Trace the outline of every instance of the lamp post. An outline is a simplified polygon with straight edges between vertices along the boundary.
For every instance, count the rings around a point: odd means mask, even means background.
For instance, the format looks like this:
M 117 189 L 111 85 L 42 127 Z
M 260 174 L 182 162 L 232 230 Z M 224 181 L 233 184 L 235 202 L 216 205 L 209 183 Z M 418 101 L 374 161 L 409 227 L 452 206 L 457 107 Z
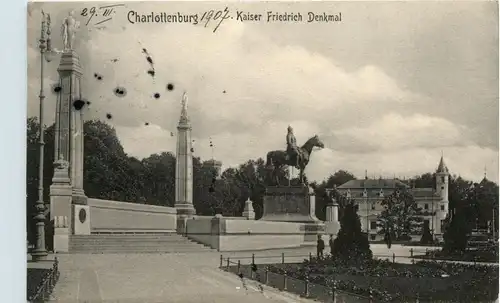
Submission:
M 39 106 L 39 156 L 38 187 L 38 199 L 36 203 L 36 210 L 37 212 L 34 218 L 36 222 L 36 245 L 32 255 L 34 261 L 45 260 L 48 254 L 45 245 L 45 204 L 43 200 L 44 188 L 43 180 L 44 174 L 44 135 L 43 106 L 45 97 L 44 92 L 44 60 L 51 62 L 54 56 L 54 52 L 51 47 L 50 30 L 50 14 L 45 15 L 42 10 L 41 35 L 39 40 L 40 60 L 40 83 Z

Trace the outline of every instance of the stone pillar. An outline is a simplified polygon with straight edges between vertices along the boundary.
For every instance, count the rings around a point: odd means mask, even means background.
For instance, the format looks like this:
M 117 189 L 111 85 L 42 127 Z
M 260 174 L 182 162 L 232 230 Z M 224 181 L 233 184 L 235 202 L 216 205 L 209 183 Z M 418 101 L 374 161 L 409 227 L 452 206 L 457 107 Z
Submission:
M 176 161 L 176 184 L 175 207 L 177 210 L 178 220 L 184 220 L 193 216 L 195 212 L 192 199 L 193 195 L 193 178 L 192 155 L 191 124 L 187 112 L 187 97 L 184 92 L 181 114 L 178 126 Z M 181 230 L 183 225 L 178 223 L 177 232 L 184 233 L 185 231 Z
M 244 217 L 248 220 L 254 220 L 255 218 L 255 213 L 253 207 L 253 202 L 248 198 L 246 202 L 245 203 L 245 207 L 243 212 L 242 215 Z
M 86 205 L 87 201 L 83 188 L 83 114 L 81 110 L 76 110 L 73 105 L 74 101 L 82 99 L 81 92 L 81 84 L 82 70 L 78 54 L 73 50 L 62 53 L 61 60 L 58 69 L 60 80 L 61 90 L 57 100 L 56 109 L 55 146 L 55 155 L 62 155 L 64 159 L 68 159 L 69 163 L 69 172 L 73 193 L 72 203 Z
M 222 251 L 223 247 L 224 239 L 223 239 L 225 231 L 225 221 L 224 217 L 220 214 L 216 214 L 211 220 L 211 242 L 210 247 L 213 249 L 217 249 L 217 251 Z
M 332 201 L 326 205 L 326 211 L 325 232 L 325 233 L 330 235 L 330 234 L 334 236 L 334 239 L 338 233 L 340 229 L 340 224 L 338 220 L 338 205 L 334 198 Z
M 69 242 L 71 212 L 72 190 L 68 173 L 69 163 L 65 160 L 61 154 L 59 158 L 54 164 L 54 174 L 50 188 L 50 220 L 54 222 L 54 252 L 68 252 Z

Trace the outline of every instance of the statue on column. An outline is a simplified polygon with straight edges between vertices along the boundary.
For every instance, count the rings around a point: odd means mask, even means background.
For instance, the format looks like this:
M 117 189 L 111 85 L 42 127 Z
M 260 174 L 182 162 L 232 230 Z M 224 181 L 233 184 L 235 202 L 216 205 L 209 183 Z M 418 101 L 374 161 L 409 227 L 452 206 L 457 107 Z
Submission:
M 277 185 L 279 185 L 279 178 L 278 173 L 280 168 L 284 166 L 295 167 L 299 169 L 299 177 L 301 184 L 306 184 L 306 179 L 304 174 L 304 170 L 308 164 L 314 147 L 324 148 L 324 145 L 317 135 L 315 135 L 307 140 L 305 144 L 301 146 L 297 146 L 296 139 L 293 133 L 293 129 L 289 125 L 287 136 L 287 150 L 280 150 L 268 151 L 266 159 L 266 167 L 270 168 L 272 173 L 271 178 L 275 180 Z
M 76 31 L 79 27 L 79 22 L 75 20 L 73 16 L 74 12 L 70 11 L 68 15 L 64 20 L 61 29 L 62 38 L 63 42 L 63 51 L 65 52 L 73 50 L 73 46 L 75 34 Z

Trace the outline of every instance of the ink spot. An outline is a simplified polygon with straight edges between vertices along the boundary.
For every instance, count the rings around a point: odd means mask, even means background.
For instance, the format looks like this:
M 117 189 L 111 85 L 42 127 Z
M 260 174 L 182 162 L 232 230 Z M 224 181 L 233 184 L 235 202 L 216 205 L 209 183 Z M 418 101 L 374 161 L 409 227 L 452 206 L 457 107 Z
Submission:
M 92 103 L 90 101 L 86 101 L 86 104 L 89 105 Z
M 238 275 L 240 279 L 243 279 L 244 275 L 243 277 L 243 273 L 239 273 Z
M 192 153 L 194 152 L 194 148 L 192 148 L 190 149 Z
M 160 94 L 159 93 L 155 93 L 154 96 L 155 99 L 159 99 L 160 98 Z
M 81 110 L 86 103 L 85 101 L 81 100 L 77 100 L 73 102 L 73 107 L 77 110 Z
M 153 64 L 153 60 L 152 60 L 151 56 L 148 55 L 146 59 L 150 64 Z
M 151 69 L 147 71 L 148 74 L 153 77 L 155 76 L 155 70 L 153 69 Z
M 103 77 L 100 75 L 96 73 L 94 73 L 94 77 L 98 80 L 102 80 Z
M 167 89 L 168 91 L 172 91 L 174 89 L 174 85 L 170 83 L 168 84 L 167 85 Z
M 145 122 L 145 126 L 148 126 L 150 124 L 147 122 Z
M 112 115 L 109 113 L 107 113 L 106 116 L 107 119 L 112 119 Z
M 120 60 L 118 59 L 115 58 L 115 59 L 110 60 L 114 63 L 115 63 Z
M 53 86 L 52 89 L 54 93 L 58 93 L 61 92 L 62 88 L 59 84 L 57 84 Z
M 126 89 L 122 87 L 118 87 L 114 89 L 114 94 L 119 97 L 123 97 L 126 96 Z
M 226 90 L 223 90 L 223 94 L 227 93 L 226 92 Z
M 174 133 L 172 132 L 170 133 L 171 137 L 174 137 Z

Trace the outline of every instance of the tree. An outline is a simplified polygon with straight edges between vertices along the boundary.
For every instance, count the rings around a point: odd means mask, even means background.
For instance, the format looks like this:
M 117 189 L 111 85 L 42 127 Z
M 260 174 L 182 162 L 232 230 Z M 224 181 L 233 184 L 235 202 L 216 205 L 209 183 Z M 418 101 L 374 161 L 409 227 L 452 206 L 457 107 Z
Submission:
M 333 255 L 334 259 L 349 263 L 356 263 L 371 260 L 373 256 L 366 234 L 362 233 L 360 219 L 356 211 L 353 201 L 351 201 L 344 207 L 344 214 L 340 220 L 341 227 L 336 239 L 334 240 Z
M 445 227 L 445 231 L 443 235 L 444 243 L 442 251 L 448 254 L 461 253 L 465 251 L 467 244 L 467 234 L 469 233 L 470 229 L 467 222 L 466 216 L 467 208 L 465 207 L 458 207 L 456 211 L 451 220 Z
M 423 225 L 422 237 L 421 238 L 420 243 L 423 244 L 432 244 L 434 241 L 432 235 L 430 231 L 429 222 L 425 222 Z
M 421 217 L 422 211 L 418 206 L 410 192 L 404 189 L 399 189 L 390 195 L 385 197 L 381 204 L 384 208 L 377 218 L 377 224 L 379 228 L 379 233 L 385 235 L 390 235 L 392 239 L 401 240 L 407 240 L 411 239 L 411 235 L 420 233 L 423 221 Z

